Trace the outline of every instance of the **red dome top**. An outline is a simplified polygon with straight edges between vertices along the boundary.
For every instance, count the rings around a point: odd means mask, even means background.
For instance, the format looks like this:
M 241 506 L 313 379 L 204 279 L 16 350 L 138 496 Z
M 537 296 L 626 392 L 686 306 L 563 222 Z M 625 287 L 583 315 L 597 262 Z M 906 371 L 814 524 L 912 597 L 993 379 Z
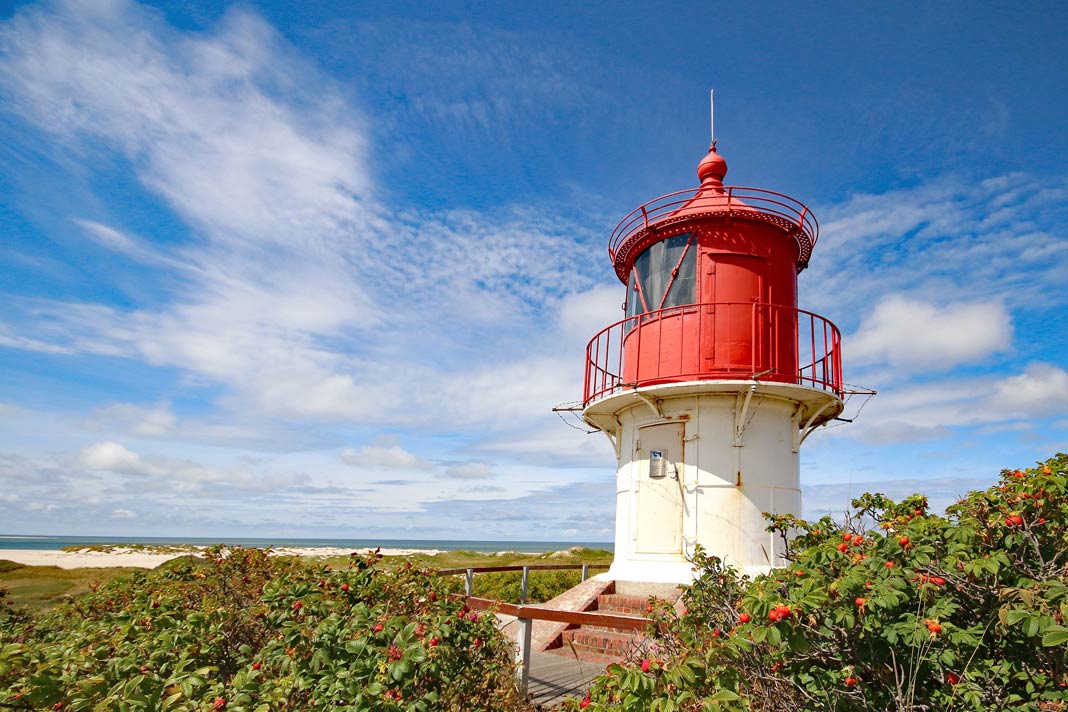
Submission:
M 714 143 L 710 148 L 708 154 L 702 159 L 698 165 L 697 172 L 698 176 L 702 183 L 710 179 L 717 180 L 721 183 L 727 172 L 727 164 L 724 158 L 717 153 Z

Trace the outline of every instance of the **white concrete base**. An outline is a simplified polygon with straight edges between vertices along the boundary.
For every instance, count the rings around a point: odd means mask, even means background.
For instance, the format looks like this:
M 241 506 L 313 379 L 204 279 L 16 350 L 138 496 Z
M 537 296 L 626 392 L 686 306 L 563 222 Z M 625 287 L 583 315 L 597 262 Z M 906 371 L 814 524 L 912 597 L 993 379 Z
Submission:
M 838 413 L 842 402 L 833 394 L 803 386 L 749 382 L 673 384 L 619 393 L 590 405 L 584 413 L 585 420 L 606 430 L 618 448 L 615 558 L 608 575 L 618 580 L 687 584 L 695 577 L 689 558 L 697 545 L 747 576 L 754 576 L 784 565 L 784 543 L 778 534 L 768 533 L 764 513 L 801 515 L 799 456 L 802 430 Z
M 606 575 L 612 578 L 618 580 L 652 583 L 664 583 L 684 585 L 690 584 L 694 579 L 693 565 L 687 561 L 638 561 L 621 559 L 617 557 Z

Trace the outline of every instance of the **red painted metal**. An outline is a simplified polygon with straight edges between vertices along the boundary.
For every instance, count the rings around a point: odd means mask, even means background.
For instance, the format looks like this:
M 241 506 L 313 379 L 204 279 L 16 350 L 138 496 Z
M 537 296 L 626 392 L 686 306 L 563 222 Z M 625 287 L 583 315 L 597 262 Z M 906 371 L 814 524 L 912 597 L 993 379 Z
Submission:
M 700 187 L 661 196 L 637 208 L 621 220 L 610 237 L 608 250 L 618 277 L 625 283 L 634 261 L 644 249 L 663 238 L 669 229 L 672 235 L 684 232 L 695 223 L 705 223 L 729 221 L 735 230 L 743 230 L 746 222 L 768 224 L 796 242 L 798 251 L 796 271 L 805 269 L 818 238 L 818 222 L 807 206 L 786 195 L 757 188 L 719 185 L 717 181 L 707 181 Z
M 662 309 L 622 319 L 601 331 L 588 343 L 583 406 L 625 389 L 667 383 L 709 380 L 747 380 L 757 376 L 763 381 L 796 384 L 843 394 L 840 332 L 834 324 L 819 315 L 790 306 L 749 301 L 745 302 L 706 302 Z

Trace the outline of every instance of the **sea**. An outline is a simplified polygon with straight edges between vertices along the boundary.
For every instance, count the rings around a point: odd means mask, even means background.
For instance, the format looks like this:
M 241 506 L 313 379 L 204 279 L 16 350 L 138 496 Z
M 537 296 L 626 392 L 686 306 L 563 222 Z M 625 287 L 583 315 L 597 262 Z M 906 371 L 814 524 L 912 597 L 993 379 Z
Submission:
M 248 547 L 317 547 L 348 548 L 358 552 L 379 547 L 386 549 L 432 549 L 446 551 L 464 550 L 478 552 L 516 551 L 526 553 L 542 553 L 562 550 L 577 546 L 611 551 L 615 549 L 611 542 L 555 541 L 408 539 L 335 539 L 215 537 L 209 538 L 187 537 L 133 537 L 0 535 L 0 549 L 53 550 L 79 546 L 136 544 L 152 546 L 159 545 L 179 545 L 210 546 L 219 544 Z

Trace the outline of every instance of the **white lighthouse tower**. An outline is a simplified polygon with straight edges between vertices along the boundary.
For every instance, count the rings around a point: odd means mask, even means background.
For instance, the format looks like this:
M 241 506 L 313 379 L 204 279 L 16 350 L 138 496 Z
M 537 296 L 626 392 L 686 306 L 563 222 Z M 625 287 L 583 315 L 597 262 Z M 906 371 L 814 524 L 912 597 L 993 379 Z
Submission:
M 797 275 L 806 268 L 818 236 L 818 223 L 806 206 L 787 196 L 761 189 L 723 186 L 727 166 L 714 145 L 698 166 L 699 187 L 658 198 L 638 208 L 622 220 L 610 238 L 609 252 L 616 274 L 626 287 L 625 317 L 595 335 L 587 347 L 582 418 L 608 435 L 617 453 L 615 559 L 608 576 L 619 581 L 686 583 L 692 580 L 690 556 L 697 545 L 745 572 L 756 573 L 781 564 L 782 541 L 766 531 L 765 512 L 800 514 L 799 449 L 813 429 L 842 413 L 843 394 L 840 332 L 828 319 L 797 308 Z

